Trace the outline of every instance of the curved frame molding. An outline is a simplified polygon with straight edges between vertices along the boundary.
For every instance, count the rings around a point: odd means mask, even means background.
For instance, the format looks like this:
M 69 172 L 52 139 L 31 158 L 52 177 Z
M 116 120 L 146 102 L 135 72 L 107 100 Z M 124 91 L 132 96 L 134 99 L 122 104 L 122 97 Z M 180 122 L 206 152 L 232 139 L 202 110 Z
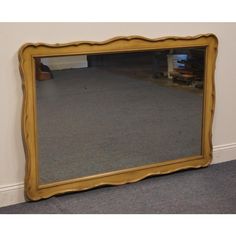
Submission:
M 83 41 L 64 44 L 27 43 L 22 46 L 19 51 L 19 64 L 22 80 L 23 97 L 22 120 L 22 134 L 26 159 L 25 190 L 27 197 L 31 200 L 37 200 L 50 197 L 57 194 L 68 192 L 85 190 L 104 185 L 119 185 L 139 181 L 149 176 L 169 173 L 190 168 L 198 168 L 208 166 L 212 159 L 212 128 L 215 100 L 214 72 L 217 53 L 218 41 L 216 36 L 212 34 L 205 34 L 192 37 L 168 37 L 156 39 L 151 39 L 139 36 L 121 37 L 116 37 L 106 41 L 101 42 Z M 182 158 L 175 160 L 152 164 L 90 176 L 68 180 L 47 184 L 39 185 L 39 178 L 37 133 L 35 73 L 35 57 L 45 57 L 90 54 L 128 52 L 174 48 L 183 48 L 186 47 L 206 47 L 205 75 L 204 86 L 203 116 L 202 133 L 202 154 L 198 156 L 194 156 Z

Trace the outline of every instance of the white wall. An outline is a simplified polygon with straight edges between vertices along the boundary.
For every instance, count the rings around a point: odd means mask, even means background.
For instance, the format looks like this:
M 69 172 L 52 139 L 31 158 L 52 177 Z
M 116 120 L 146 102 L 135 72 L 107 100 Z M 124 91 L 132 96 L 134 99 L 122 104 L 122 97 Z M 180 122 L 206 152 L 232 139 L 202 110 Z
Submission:
M 24 200 L 23 193 L 23 186 L 25 162 L 21 136 L 21 120 L 20 122 L 22 101 L 21 81 L 18 66 L 17 51 L 22 44 L 29 42 L 64 43 L 82 40 L 105 40 L 115 36 L 140 35 L 152 38 L 174 35 L 180 36 L 193 35 L 205 33 L 212 33 L 216 34 L 219 40 L 219 51 L 217 60 L 216 79 L 216 107 L 213 131 L 214 157 L 214 162 L 220 162 L 236 158 L 236 62 L 235 58 L 236 52 L 236 23 L 158 23 L 57 23 L 0 23 L 0 40 L 1 44 L 0 55 L 0 106 L 1 110 L 0 123 L 0 206 L 13 204 Z

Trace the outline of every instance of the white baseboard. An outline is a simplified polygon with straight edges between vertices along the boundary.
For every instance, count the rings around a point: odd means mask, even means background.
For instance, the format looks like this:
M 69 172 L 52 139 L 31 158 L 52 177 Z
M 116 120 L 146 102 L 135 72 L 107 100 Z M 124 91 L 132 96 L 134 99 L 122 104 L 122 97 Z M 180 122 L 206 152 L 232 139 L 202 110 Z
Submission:
M 218 145 L 213 147 L 213 159 L 212 164 L 215 164 L 224 162 L 234 160 L 236 160 L 236 143 L 230 143 L 232 144 Z
M 85 55 L 82 55 L 78 56 L 69 56 L 65 58 L 63 57 L 44 58 L 43 58 L 41 62 L 48 66 L 52 70 L 58 70 L 76 68 L 86 68 L 88 67 L 88 63 L 87 56 Z
M 18 203 L 25 202 L 24 188 L 24 184 L 22 183 L 17 183 L 15 184 L 0 186 L 0 207 L 8 206 L 9 205 L 13 205 Z
M 50 64 L 50 69 L 53 70 L 61 70 L 66 69 L 81 68 L 87 68 L 88 66 L 88 65 L 87 61 L 81 61 L 77 62 L 66 62 L 68 63 L 62 62 L 58 62 L 51 65 Z
M 0 186 L 0 207 L 17 204 L 18 203 L 25 202 L 24 189 L 24 184 L 22 183 L 8 185 L 2 186 Z M 213 159 L 212 164 L 215 164 L 233 160 L 236 160 L 236 143 L 233 143 L 229 144 L 214 146 L 213 151 Z

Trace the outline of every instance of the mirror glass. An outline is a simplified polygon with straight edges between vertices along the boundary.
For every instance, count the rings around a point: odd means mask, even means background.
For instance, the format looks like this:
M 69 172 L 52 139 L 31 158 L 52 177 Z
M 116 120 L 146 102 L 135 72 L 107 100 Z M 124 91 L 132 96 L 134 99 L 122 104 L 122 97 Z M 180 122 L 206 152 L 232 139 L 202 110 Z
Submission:
M 193 48 L 175 48 L 166 50 L 142 51 L 123 53 L 97 54 L 35 58 L 38 137 L 39 183 L 43 184 L 104 173 L 173 160 L 180 158 L 201 155 L 201 145 L 205 52 L 205 47 L 195 47 Z

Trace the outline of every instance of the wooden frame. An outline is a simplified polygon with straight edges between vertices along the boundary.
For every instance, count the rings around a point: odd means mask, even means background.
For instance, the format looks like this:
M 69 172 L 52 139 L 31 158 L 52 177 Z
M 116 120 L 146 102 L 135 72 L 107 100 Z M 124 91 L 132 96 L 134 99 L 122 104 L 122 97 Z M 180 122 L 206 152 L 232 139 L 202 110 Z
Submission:
M 215 35 L 210 34 L 191 37 L 168 37 L 156 39 L 150 39 L 138 36 L 124 37 L 118 37 L 102 42 L 83 41 L 66 44 L 55 44 L 53 45 L 41 43 L 33 44 L 29 43 L 22 46 L 19 51 L 19 63 L 22 80 L 23 96 L 22 123 L 22 133 L 26 159 L 25 191 L 28 198 L 32 200 L 37 200 L 50 197 L 57 194 L 68 192 L 84 190 L 103 185 L 117 185 L 139 181 L 149 176 L 169 173 L 190 168 L 198 168 L 208 166 L 212 159 L 212 127 L 215 99 L 214 76 L 215 65 L 218 41 Z M 187 47 L 206 47 L 205 77 L 204 84 L 203 118 L 202 131 L 202 154 L 198 156 L 187 157 L 169 161 L 116 171 L 90 176 L 47 184 L 39 185 L 39 179 L 37 135 L 35 74 L 35 57 L 43 57 L 87 54 L 115 52 L 128 52 L 174 48 L 185 48 Z

